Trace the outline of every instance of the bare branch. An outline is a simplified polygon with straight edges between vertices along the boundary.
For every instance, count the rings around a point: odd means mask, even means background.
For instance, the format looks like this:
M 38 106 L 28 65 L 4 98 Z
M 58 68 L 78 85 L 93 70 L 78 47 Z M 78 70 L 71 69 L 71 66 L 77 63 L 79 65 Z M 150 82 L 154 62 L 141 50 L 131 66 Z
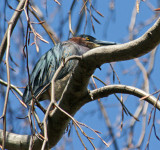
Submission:
M 23 94 L 15 85 L 10 84 L 10 88 L 14 89 L 21 97 Z M 3 86 L 7 86 L 9 84 L 1 79 L 0 80 L 0 84 L 5 85 Z
M 154 106 L 156 105 L 157 102 L 157 110 L 158 108 L 160 111 L 160 104 L 159 100 L 158 103 L 157 100 L 154 96 L 150 95 L 142 90 L 135 87 L 123 85 L 110 85 L 103 87 L 89 92 L 90 96 L 89 100 L 88 98 L 86 98 L 90 101 L 95 100 L 99 98 L 105 97 L 115 93 L 121 93 L 128 94 L 136 96 L 140 98 L 148 95 L 148 97 L 144 100 L 146 101 Z
M 6 63 L 7 77 L 7 81 L 8 81 L 6 93 L 4 106 L 3 109 L 3 113 L 1 117 L 0 118 L 3 118 L 3 135 L 2 146 L 2 150 L 6 149 L 5 148 L 6 131 L 6 116 L 7 106 L 9 94 L 10 86 L 10 74 L 9 61 L 9 57 L 10 43 L 11 29 L 12 23 L 9 23 L 7 33 L 7 40 L 6 55 Z
M 0 63 L 1 63 L 3 56 L 6 50 L 7 43 L 7 39 L 8 27 L 6 31 L 0 47 Z M 17 22 L 22 11 L 15 11 L 12 17 L 9 22 L 12 23 L 11 28 L 11 35 L 12 33 L 12 32 Z M 18 5 L 16 9 L 17 10 L 21 10 L 24 6 L 26 0 L 21 0 Z

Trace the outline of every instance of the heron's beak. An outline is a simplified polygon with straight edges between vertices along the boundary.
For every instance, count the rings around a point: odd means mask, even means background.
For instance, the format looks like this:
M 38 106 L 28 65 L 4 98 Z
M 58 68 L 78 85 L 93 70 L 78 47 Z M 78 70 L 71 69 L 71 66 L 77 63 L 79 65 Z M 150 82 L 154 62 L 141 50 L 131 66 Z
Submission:
M 112 45 L 116 45 L 118 43 L 106 41 L 95 40 L 94 43 L 96 47 L 103 46 Z

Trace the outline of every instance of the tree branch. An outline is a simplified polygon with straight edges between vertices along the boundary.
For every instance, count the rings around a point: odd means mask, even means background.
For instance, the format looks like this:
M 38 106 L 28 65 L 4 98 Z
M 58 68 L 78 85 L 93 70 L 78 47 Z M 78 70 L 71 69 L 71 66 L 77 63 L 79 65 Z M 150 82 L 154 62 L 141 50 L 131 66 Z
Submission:
M 99 98 L 106 97 L 112 94 L 117 93 L 121 93 L 133 95 L 139 97 L 139 98 L 146 97 L 146 99 L 143 99 L 154 106 L 156 106 L 159 111 L 160 109 L 160 101 L 157 102 L 157 99 L 153 96 L 147 93 L 142 90 L 132 86 L 120 85 L 109 85 L 98 89 L 96 89 L 92 91 L 90 91 L 87 99 L 89 100 L 87 101 L 92 101 L 97 99 Z
M 155 24 L 141 37 L 136 40 L 132 41 L 128 43 L 119 45 L 102 47 L 91 50 L 84 54 L 79 62 L 66 86 L 61 99 L 59 103 L 59 107 L 68 113 L 73 116 L 82 106 L 91 100 L 88 94 L 87 86 L 91 75 L 93 74 L 95 69 L 105 63 L 119 61 L 127 60 L 139 57 L 149 52 L 154 48 L 160 43 L 160 17 Z M 70 120 L 68 116 L 59 110 L 60 109 L 55 108 L 48 118 L 48 122 L 47 126 L 48 132 L 49 147 L 55 146 L 61 138 Z M 146 96 L 146 93 L 142 91 L 135 88 L 134 90 L 130 87 L 126 86 L 120 85 L 115 88 L 115 92 L 109 90 L 107 91 L 111 93 L 106 94 L 105 88 L 109 89 L 109 88 L 114 90 L 113 86 L 109 86 L 96 90 L 105 91 L 103 92 L 90 91 L 92 96 L 95 100 L 101 92 L 101 96 L 106 96 L 116 92 L 128 93 L 139 97 Z M 28 146 L 28 142 L 31 137 L 29 136 L 25 136 L 24 135 L 22 139 L 18 139 L 18 135 L 16 138 L 12 138 L 12 142 L 8 140 L 12 134 L 8 134 L 6 141 L 9 141 L 6 148 L 10 147 L 10 145 L 14 145 L 14 140 L 20 142 L 19 147 L 24 149 Z M 38 149 L 43 143 L 37 138 L 33 141 L 35 141 L 33 149 Z M 148 96 L 147 101 L 154 105 L 156 100 L 153 96 Z M 157 109 L 160 109 L 160 105 L 158 101 Z M 24 148 L 21 146 L 23 144 Z M 0 140 L 1 141 L 2 136 Z
M 14 13 L 12 17 L 9 22 L 12 24 L 11 29 L 11 35 L 12 33 L 12 32 L 17 22 L 22 11 L 22 9 L 24 6 L 26 0 L 21 0 L 18 5 L 15 12 Z M 8 27 L 6 31 L 0 47 L 0 63 L 1 63 L 3 56 L 6 50 L 7 43 L 7 39 Z
M 20 96 L 23 96 L 23 93 L 14 85 L 10 84 L 10 88 L 14 89 Z M 9 84 L 1 79 L 0 80 L 0 84 L 5 85 L 3 86 L 7 86 Z
M 21 135 L 13 133 L 7 132 L 6 133 L 6 139 L 5 141 L 6 147 L 4 147 L 10 150 L 16 150 L 14 149 L 20 150 L 18 149 L 28 150 L 29 144 L 31 137 L 30 135 Z M 35 136 L 33 137 L 34 145 L 37 146 L 33 148 L 37 149 L 35 148 L 40 149 L 41 149 L 41 141 Z M 3 138 L 2 134 L 3 132 L 4 131 L 0 129 L 0 144 Z

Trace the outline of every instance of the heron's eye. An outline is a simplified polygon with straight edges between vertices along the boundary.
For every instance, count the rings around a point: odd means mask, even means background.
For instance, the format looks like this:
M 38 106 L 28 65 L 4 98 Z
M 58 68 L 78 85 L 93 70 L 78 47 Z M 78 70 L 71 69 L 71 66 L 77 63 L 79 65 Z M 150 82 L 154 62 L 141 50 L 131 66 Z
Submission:
M 87 36 L 86 39 L 87 40 L 89 41 L 90 40 Z

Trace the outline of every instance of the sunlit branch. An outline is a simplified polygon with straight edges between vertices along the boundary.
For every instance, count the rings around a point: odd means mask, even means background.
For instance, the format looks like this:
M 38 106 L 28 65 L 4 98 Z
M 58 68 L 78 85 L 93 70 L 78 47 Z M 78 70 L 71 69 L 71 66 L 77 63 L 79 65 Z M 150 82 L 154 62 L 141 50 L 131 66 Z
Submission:
M 156 105 L 157 102 L 157 108 L 158 109 L 160 110 L 160 104 L 159 100 L 158 103 L 157 100 L 155 97 L 147 93 L 142 90 L 135 87 L 123 85 L 109 85 L 95 90 L 93 90 L 89 92 L 90 98 L 88 100 L 90 101 L 95 100 L 99 98 L 105 97 L 115 93 L 121 93 L 133 95 L 140 98 L 147 96 L 146 99 L 143 99 L 154 106 Z
M 14 89 L 22 98 L 23 93 L 15 86 L 16 85 L 10 84 L 10 88 Z M 3 86 L 7 86 L 9 84 L 1 79 L 0 80 L 0 84 L 5 85 Z

